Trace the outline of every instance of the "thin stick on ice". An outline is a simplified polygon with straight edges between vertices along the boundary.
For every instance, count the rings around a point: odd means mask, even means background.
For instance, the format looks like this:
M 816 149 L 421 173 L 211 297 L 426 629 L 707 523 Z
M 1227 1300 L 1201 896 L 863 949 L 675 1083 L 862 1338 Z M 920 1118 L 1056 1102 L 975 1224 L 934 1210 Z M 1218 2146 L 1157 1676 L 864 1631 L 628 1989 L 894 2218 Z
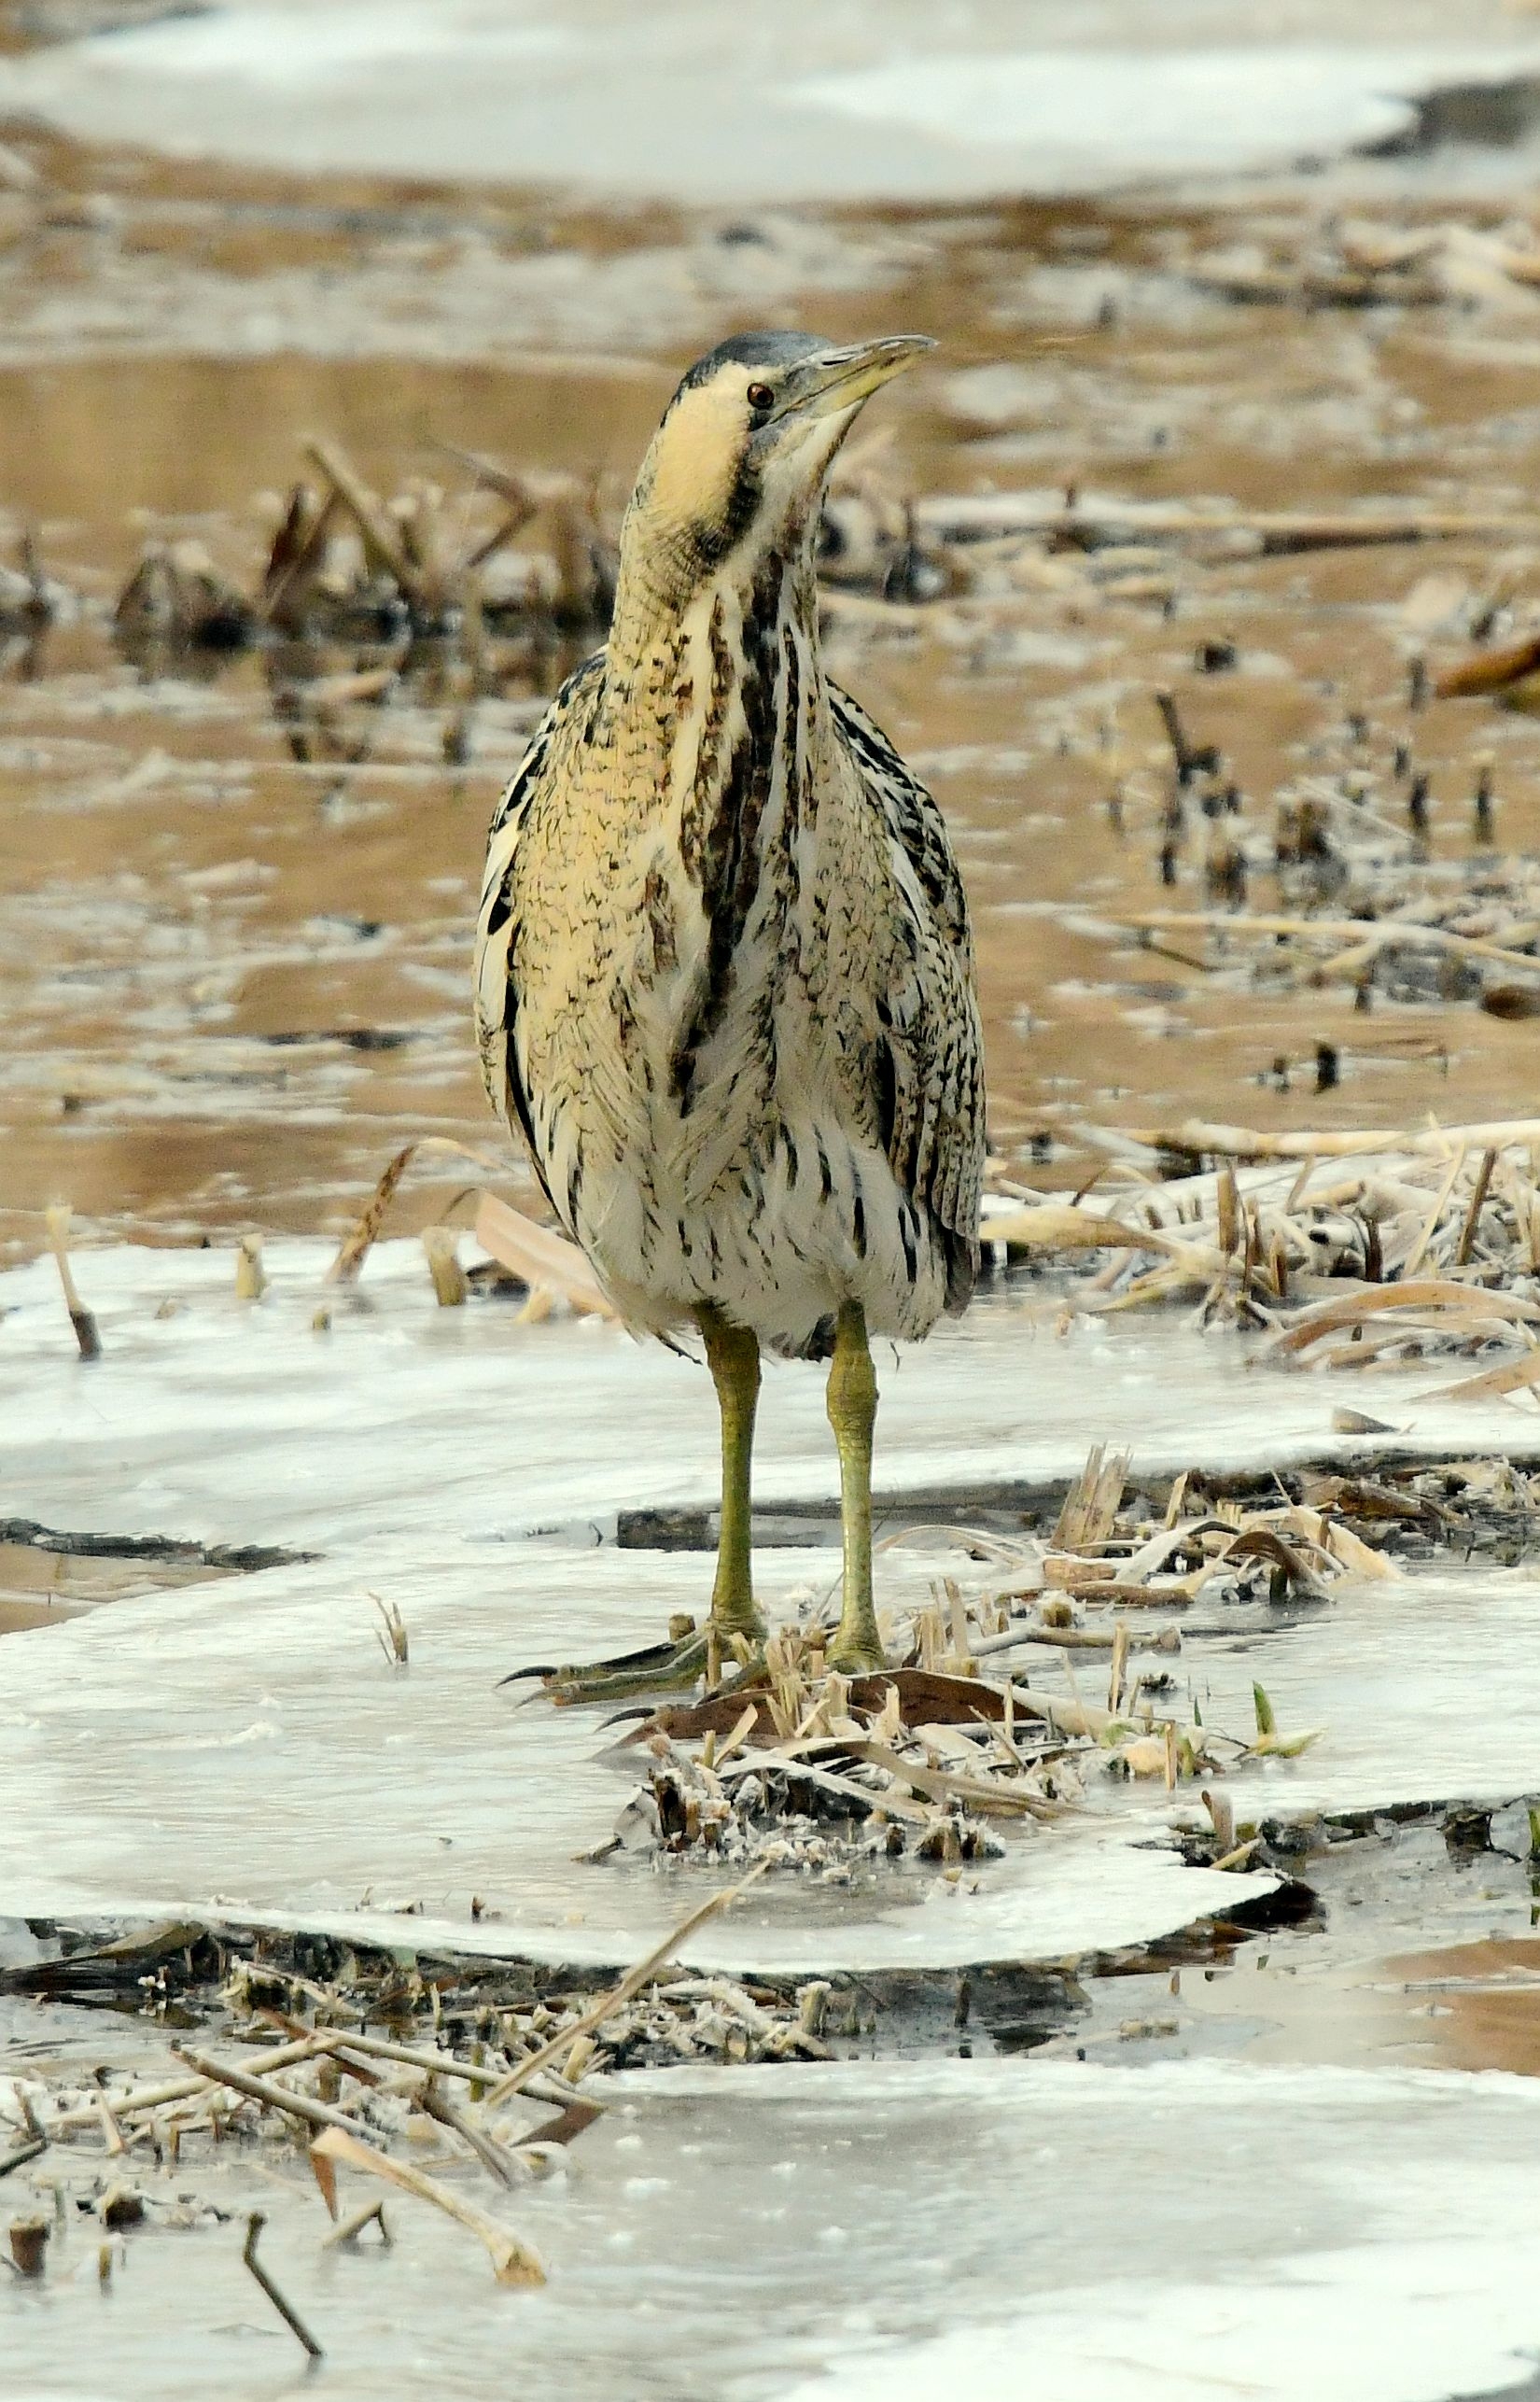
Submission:
M 67 1252 L 72 1213 L 68 1206 L 51 1206 L 46 1214 L 49 1241 L 58 1266 L 63 1294 L 82 1361 L 91 1362 L 101 1358 L 103 1348 L 95 1316 L 82 1302 L 75 1282 Z

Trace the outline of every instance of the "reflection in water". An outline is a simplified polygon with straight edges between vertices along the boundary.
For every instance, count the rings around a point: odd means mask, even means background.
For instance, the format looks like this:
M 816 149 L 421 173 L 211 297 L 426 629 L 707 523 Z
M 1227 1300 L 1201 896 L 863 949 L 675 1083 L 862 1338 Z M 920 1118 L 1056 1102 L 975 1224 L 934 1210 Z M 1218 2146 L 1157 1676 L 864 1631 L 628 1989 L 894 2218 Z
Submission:
M 1540 1914 L 1540 1863 L 1526 1855 L 1527 1810 L 1519 1804 L 1498 1815 L 1452 1807 L 1388 1815 L 1351 1826 L 1302 1828 L 1296 1870 L 1314 1905 L 1248 1938 L 1194 1931 L 1159 1947 L 1166 1965 L 1108 1974 L 1086 1983 L 1089 2014 L 1063 2036 L 1045 2030 L 1050 2048 L 1129 2066 L 1169 2056 L 1242 2056 L 1251 2062 L 1504 2071 L 1540 2076 L 1540 1936 L 1532 1931 Z
M 1429 2013 L 1429 2030 L 1439 2065 L 1463 2069 L 1498 2069 L 1529 2075 L 1540 2074 L 1540 1937 L 1492 1937 L 1485 1941 L 1398 1958 L 1386 1963 L 1387 1974 L 1403 1979 L 1408 2011 Z

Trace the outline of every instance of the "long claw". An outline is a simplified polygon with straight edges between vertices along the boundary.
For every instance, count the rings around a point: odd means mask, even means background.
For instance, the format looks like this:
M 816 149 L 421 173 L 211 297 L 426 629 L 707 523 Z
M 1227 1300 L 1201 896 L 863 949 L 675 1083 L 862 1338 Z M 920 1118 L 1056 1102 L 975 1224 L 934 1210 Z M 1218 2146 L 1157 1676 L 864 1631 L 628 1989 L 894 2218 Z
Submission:
M 567 1666 L 548 1672 L 544 1679 L 545 1692 L 557 1707 L 621 1700 L 638 1694 L 688 1691 L 707 1665 L 707 1637 L 703 1632 L 676 1644 L 664 1644 L 585 1666 Z
M 569 1665 L 546 1664 L 526 1665 L 498 1680 L 499 1687 L 525 1680 L 538 1679 L 548 1686 L 553 1681 L 593 1673 L 612 1674 L 634 1668 L 642 1670 L 669 1664 L 685 1647 L 671 1641 L 662 1641 L 594 1664 L 593 1670 L 581 1669 Z M 704 1637 L 694 1638 L 704 1646 Z

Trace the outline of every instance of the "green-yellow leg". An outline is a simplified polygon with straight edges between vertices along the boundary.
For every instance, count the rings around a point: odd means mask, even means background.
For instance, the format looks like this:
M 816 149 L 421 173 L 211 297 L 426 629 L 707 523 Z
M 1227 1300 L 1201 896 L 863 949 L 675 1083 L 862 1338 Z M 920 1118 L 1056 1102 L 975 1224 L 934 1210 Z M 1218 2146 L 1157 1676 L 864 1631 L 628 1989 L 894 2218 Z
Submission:
M 641 1651 L 591 1665 L 540 1671 L 549 1692 L 560 1702 L 609 1701 L 685 1689 L 709 1666 L 714 1648 L 720 1671 L 735 1676 L 741 1656 L 733 1639 L 740 1636 L 758 1650 L 766 1630 L 753 1598 L 751 1574 L 751 1454 L 760 1380 L 759 1344 L 753 1333 L 731 1324 L 715 1305 L 706 1303 L 695 1312 L 719 1398 L 721 1431 L 721 1530 L 708 1630 L 693 1631 Z
M 841 1674 L 872 1673 L 886 1665 L 873 1600 L 871 1475 L 877 1390 L 861 1305 L 849 1301 L 840 1308 L 827 1392 L 827 1407 L 840 1461 L 843 1546 L 843 1608 L 828 1661 Z
M 754 1333 L 730 1324 L 714 1304 L 703 1304 L 696 1313 L 719 1400 L 721 1436 L 721 1494 L 720 1536 L 710 1616 L 729 1659 L 731 1637 L 740 1635 L 756 1642 L 763 1637 L 764 1624 L 753 1598 L 751 1568 L 751 1460 L 755 1420 L 761 1378 L 759 1345 Z

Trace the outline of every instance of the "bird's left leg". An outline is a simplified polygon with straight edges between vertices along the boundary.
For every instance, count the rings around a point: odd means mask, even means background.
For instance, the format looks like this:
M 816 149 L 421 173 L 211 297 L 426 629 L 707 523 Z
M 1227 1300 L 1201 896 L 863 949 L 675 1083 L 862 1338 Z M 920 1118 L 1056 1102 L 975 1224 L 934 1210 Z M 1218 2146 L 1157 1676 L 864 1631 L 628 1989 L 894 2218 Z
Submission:
M 845 1675 L 877 1672 L 886 1665 L 873 1599 L 871 1474 L 877 1391 L 862 1306 L 853 1300 L 840 1306 L 827 1392 L 827 1407 L 840 1461 L 843 1545 L 843 1608 L 828 1664 Z

